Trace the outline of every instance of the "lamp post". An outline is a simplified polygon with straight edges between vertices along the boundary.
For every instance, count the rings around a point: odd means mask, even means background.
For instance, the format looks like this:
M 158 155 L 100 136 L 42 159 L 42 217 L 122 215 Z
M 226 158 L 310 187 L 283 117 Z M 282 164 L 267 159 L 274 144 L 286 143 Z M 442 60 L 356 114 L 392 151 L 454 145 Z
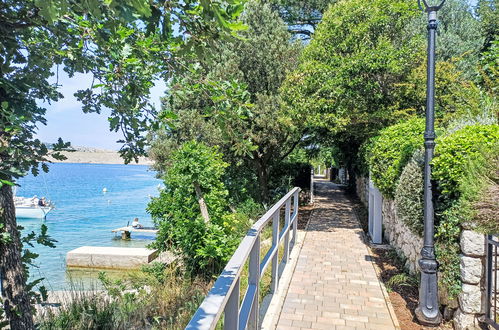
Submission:
M 437 264 L 435 256 L 434 245 L 434 213 L 430 162 L 432 161 L 435 144 L 434 119 L 435 75 L 435 50 L 437 23 L 437 12 L 443 5 L 446 0 L 438 0 L 439 3 L 433 4 L 429 4 L 424 0 L 418 0 L 418 4 L 421 9 L 428 13 L 428 28 L 427 73 L 426 114 L 426 127 L 424 136 L 425 142 L 424 187 L 424 245 L 421 251 L 421 257 L 419 261 L 419 265 L 421 270 L 421 276 L 419 296 L 419 305 L 415 312 L 420 323 L 427 325 L 437 325 L 441 322 L 442 318 L 439 308 L 438 301 Z

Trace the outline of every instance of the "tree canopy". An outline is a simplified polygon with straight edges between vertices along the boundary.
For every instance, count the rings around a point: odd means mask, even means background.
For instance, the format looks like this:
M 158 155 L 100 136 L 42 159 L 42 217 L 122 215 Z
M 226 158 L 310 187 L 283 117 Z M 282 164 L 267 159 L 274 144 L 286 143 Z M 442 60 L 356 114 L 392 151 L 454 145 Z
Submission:
M 151 152 L 160 170 L 168 168 L 170 150 L 175 150 L 182 142 L 194 139 L 213 145 L 219 145 L 230 163 L 239 168 L 237 176 L 243 176 L 244 171 L 258 178 L 259 199 L 266 202 L 269 197 L 268 184 L 271 165 L 283 160 L 299 142 L 304 132 L 302 112 L 282 105 L 279 90 L 288 72 L 295 67 L 301 46 L 296 43 L 290 43 L 290 35 L 284 23 L 270 6 L 256 1 L 247 2 L 241 17 L 242 22 L 247 25 L 247 29 L 239 33 L 241 39 L 222 41 L 214 51 L 208 61 L 190 63 L 190 70 L 173 80 L 169 94 L 165 99 L 162 116 L 167 126 L 165 131 L 155 132 Z

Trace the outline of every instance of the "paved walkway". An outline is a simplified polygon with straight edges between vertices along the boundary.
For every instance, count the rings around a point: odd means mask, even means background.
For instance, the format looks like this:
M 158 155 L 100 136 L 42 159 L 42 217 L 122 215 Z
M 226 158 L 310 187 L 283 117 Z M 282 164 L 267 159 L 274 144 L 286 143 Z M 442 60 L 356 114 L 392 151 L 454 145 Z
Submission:
M 391 317 L 387 303 L 366 246 L 362 238 L 362 231 L 351 209 L 352 204 L 334 184 L 321 180 L 316 183 L 315 207 L 307 230 L 306 235 L 282 309 L 276 329 L 381 329 L 386 330 L 397 329 Z

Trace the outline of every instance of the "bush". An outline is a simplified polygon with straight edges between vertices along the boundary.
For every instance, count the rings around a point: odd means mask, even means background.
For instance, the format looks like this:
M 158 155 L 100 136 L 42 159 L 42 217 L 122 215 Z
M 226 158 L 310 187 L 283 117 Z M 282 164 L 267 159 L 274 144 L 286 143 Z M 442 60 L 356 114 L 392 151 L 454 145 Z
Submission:
M 438 202 L 436 206 L 436 230 L 435 235 L 437 240 L 436 253 L 437 259 L 440 265 L 440 284 L 444 286 L 450 297 L 455 297 L 461 291 L 461 285 L 459 251 L 459 239 L 461 231 L 461 227 L 464 222 L 472 222 L 476 213 L 473 210 L 473 203 L 481 197 L 489 197 L 483 195 L 486 180 L 483 175 L 484 169 L 490 168 L 493 163 L 491 155 L 496 152 L 499 140 L 499 125 L 473 125 L 454 132 L 437 140 L 436 155 L 433 161 L 433 178 L 437 184 Z
M 464 176 L 460 181 L 459 189 L 460 197 L 459 202 L 461 206 L 460 215 L 462 223 L 468 226 L 475 226 L 476 229 L 486 234 L 499 233 L 499 221 L 496 220 L 499 213 L 499 141 L 497 141 L 489 151 L 482 151 L 478 157 L 468 162 L 465 166 Z
M 397 183 L 403 169 L 415 151 L 423 145 L 425 125 L 424 119 L 420 118 L 413 118 L 382 130 L 378 136 L 373 139 L 367 147 L 367 162 L 369 166 L 371 177 L 377 188 L 387 197 L 393 198 Z
M 398 217 L 408 226 L 413 233 L 421 237 L 423 233 L 423 203 L 424 185 L 423 176 L 424 154 L 420 151 L 416 151 L 416 152 L 408 163 L 404 168 L 400 177 L 395 193 L 395 203 Z
M 224 170 L 227 166 L 217 148 L 211 148 L 196 142 L 192 141 L 184 144 L 178 151 L 174 152 L 172 159 L 172 164 L 167 170 L 164 178 L 165 188 L 156 199 L 154 197 L 147 208 L 159 230 L 156 241 L 151 245 L 160 250 L 171 250 L 180 254 L 183 258 L 188 271 L 197 274 L 202 274 L 208 277 L 220 271 L 226 263 L 237 246 L 240 236 L 246 231 L 248 219 L 243 215 L 231 213 L 228 202 L 228 193 L 222 181 Z M 209 219 L 201 215 L 201 206 L 203 198 L 207 207 Z
M 463 177 L 466 163 L 477 158 L 482 150 L 490 149 L 499 139 L 499 125 L 476 125 L 466 127 L 449 135 L 443 137 L 437 140 L 435 156 L 432 163 L 433 167 L 432 174 L 433 179 L 438 183 L 439 192 L 442 196 L 441 202 L 448 203 L 458 199 L 459 195 L 459 182 Z
M 102 272 L 99 277 L 105 289 L 104 291 L 67 291 L 63 305 L 57 309 L 51 308 L 37 318 L 37 330 L 68 329 L 76 330 L 99 329 L 119 330 L 124 329 L 183 329 L 199 306 L 213 283 L 204 279 L 185 276 L 185 271 L 175 265 L 163 266 L 157 263 L 146 271 L 135 271 L 124 275 L 118 280 L 112 280 Z M 154 269 L 152 274 L 150 269 Z

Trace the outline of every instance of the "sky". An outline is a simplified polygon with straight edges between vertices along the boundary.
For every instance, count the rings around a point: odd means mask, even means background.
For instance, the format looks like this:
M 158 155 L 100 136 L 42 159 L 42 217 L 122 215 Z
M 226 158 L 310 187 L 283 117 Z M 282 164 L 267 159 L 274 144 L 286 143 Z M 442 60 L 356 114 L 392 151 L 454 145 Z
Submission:
M 40 124 L 37 136 L 41 141 L 50 143 L 55 142 L 60 136 L 65 141 L 69 141 L 74 146 L 79 146 L 92 147 L 101 149 L 114 150 L 120 149 L 121 145 L 115 142 L 121 138 L 120 133 L 110 132 L 108 118 L 109 112 L 84 114 L 81 108 L 81 103 L 77 101 L 73 95 L 77 90 L 91 87 L 92 79 L 90 74 L 77 74 L 70 79 L 63 70 L 59 68 L 59 90 L 64 96 L 64 98 L 51 104 L 43 103 L 39 104 L 47 109 L 46 117 L 47 121 L 47 126 Z M 160 102 L 160 97 L 163 96 L 166 87 L 163 81 L 158 81 L 151 91 L 151 101 L 159 110 Z M 55 82 L 54 76 L 52 81 Z

